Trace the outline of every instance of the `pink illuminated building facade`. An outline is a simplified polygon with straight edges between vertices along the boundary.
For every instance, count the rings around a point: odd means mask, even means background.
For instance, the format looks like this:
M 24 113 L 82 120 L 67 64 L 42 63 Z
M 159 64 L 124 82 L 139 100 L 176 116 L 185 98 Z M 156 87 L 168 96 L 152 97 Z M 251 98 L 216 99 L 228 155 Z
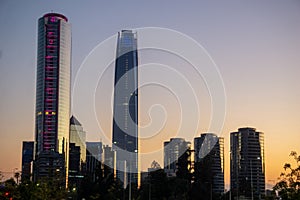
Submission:
M 37 58 L 36 91 L 35 129 L 35 150 L 34 175 L 34 180 L 38 181 L 44 178 L 55 177 L 61 180 L 63 184 L 67 184 L 68 171 L 69 131 L 70 103 L 70 76 L 71 54 L 71 27 L 66 17 L 60 14 L 54 13 L 49 13 L 40 18 L 38 22 L 38 45 Z

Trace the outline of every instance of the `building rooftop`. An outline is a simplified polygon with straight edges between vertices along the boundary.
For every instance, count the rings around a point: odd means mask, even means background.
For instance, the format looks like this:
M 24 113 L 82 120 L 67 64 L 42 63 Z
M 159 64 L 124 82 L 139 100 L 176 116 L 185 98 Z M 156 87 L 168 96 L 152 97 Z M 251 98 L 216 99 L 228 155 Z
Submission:
M 57 17 L 61 19 L 64 19 L 67 23 L 68 21 L 67 17 L 64 16 L 64 15 L 57 13 L 48 13 L 43 16 L 44 18 L 47 17 Z
M 70 125 L 76 125 L 81 126 L 81 123 L 72 115 L 70 119 Z

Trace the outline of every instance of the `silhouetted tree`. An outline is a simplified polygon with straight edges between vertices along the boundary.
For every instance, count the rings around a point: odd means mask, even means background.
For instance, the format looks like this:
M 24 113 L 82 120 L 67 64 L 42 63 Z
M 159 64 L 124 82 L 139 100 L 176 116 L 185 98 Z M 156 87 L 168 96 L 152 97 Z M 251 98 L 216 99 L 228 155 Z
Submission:
M 12 178 L 9 179 L 2 183 L 1 187 L 0 192 L 2 194 L 1 196 L 1 200 L 2 198 L 5 199 L 20 199 L 20 195 L 18 190 L 17 189 L 17 185 L 14 179 Z
M 79 199 L 85 198 L 86 199 L 123 199 L 124 193 L 123 185 L 122 184 L 119 180 L 114 178 L 113 170 L 109 167 L 101 164 L 101 162 L 99 162 L 95 171 L 96 179 L 97 180 L 93 181 L 93 178 L 89 176 L 86 176 L 81 183 L 80 191 L 78 192 L 79 194 Z
M 186 179 L 181 178 L 177 177 L 172 177 L 168 179 L 168 185 L 170 193 L 169 198 L 167 199 L 174 200 L 184 200 L 189 199 L 189 194 L 190 184 L 188 180 Z
M 287 200 L 300 200 L 300 158 L 294 150 L 290 154 L 291 157 L 293 157 L 296 163 L 296 167 L 294 169 L 291 164 L 287 163 L 284 166 L 284 172 L 282 172 L 279 178 L 279 182 L 272 188 L 277 191 L 278 191 L 278 193 L 282 199 Z
M 170 191 L 168 185 L 168 179 L 166 174 L 163 169 L 160 169 L 150 172 L 146 182 L 141 185 L 139 196 L 140 194 L 140 199 L 149 199 L 149 196 L 151 196 L 151 199 L 154 200 L 160 200 L 167 199 L 170 195 Z
M 191 195 L 191 199 L 200 199 L 206 200 L 213 199 L 212 195 L 213 195 L 212 189 L 213 181 L 214 174 L 211 168 L 213 160 L 210 155 L 208 155 L 200 161 L 195 163 L 194 166 L 195 170 L 194 171 L 194 182 L 192 186 Z
M 192 177 L 191 170 L 191 152 L 190 148 L 189 148 L 184 151 L 184 152 L 179 158 L 177 164 L 177 168 L 176 177 L 187 180 L 190 182 Z

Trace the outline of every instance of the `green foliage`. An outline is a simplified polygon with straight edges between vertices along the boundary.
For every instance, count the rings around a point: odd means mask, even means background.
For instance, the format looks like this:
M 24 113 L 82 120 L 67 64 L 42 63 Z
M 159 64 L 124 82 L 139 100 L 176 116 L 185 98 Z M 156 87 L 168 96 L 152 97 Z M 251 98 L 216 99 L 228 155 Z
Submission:
M 0 199 L 9 199 L 11 198 L 15 200 L 23 199 L 30 200 L 36 200 L 53 199 L 51 200 L 60 199 L 64 199 L 68 196 L 67 195 L 66 189 L 61 187 L 61 186 L 56 184 L 52 181 L 45 181 L 38 183 L 34 183 L 30 181 L 25 181 L 18 185 L 12 177 L 11 179 L 7 180 L 1 185 L 0 190 Z
M 106 166 L 101 165 L 100 161 L 99 164 L 97 168 L 95 173 L 96 179 L 94 182 L 92 179 L 92 177 L 86 176 L 82 182 L 80 187 L 79 194 L 80 199 L 84 198 L 87 199 L 123 199 L 124 191 L 123 187 L 120 181 L 115 179 L 114 177 L 113 170 Z
M 287 163 L 284 166 L 284 172 L 281 173 L 279 179 L 278 183 L 275 185 L 273 189 L 277 191 L 280 197 L 285 200 L 300 200 L 300 156 L 298 156 L 296 152 L 292 151 L 290 155 L 292 157 L 293 157 L 296 163 L 296 167 L 294 169 L 291 164 Z

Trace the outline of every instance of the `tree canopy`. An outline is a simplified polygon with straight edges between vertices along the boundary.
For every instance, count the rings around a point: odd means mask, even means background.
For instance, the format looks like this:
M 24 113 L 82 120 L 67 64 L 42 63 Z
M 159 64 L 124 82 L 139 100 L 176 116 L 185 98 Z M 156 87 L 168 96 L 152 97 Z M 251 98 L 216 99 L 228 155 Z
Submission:
M 296 166 L 293 167 L 293 165 L 289 163 L 287 163 L 283 166 L 284 170 L 280 175 L 279 180 L 276 184 L 273 189 L 278 192 L 278 194 L 282 199 L 287 200 L 300 200 L 300 156 L 294 151 L 293 150 L 290 154 L 291 157 L 293 157 Z

